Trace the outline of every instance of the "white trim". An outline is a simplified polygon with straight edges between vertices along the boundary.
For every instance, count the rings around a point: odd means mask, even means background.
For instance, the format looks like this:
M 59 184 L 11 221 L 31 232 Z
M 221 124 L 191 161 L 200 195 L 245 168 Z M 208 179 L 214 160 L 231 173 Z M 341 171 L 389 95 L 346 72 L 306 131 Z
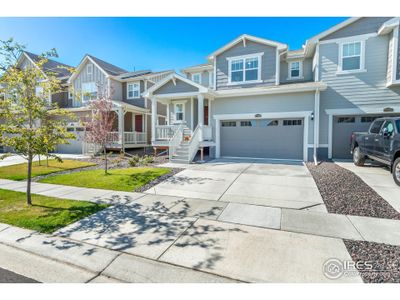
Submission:
M 303 60 L 292 60 L 288 62 L 288 80 L 300 80 L 304 78 L 303 75 Z M 295 77 L 292 76 L 291 72 L 293 63 L 299 63 L 299 76 Z
M 221 121 L 229 120 L 246 119 L 268 119 L 277 118 L 281 119 L 292 118 L 304 118 L 303 148 L 303 160 L 306 161 L 308 160 L 308 145 L 309 125 L 309 121 L 312 111 L 295 111 L 291 112 L 286 112 L 264 113 L 257 113 L 257 115 L 261 115 L 260 117 L 256 117 L 254 113 L 250 114 L 249 113 L 239 114 L 223 114 L 213 115 L 216 122 L 216 158 L 220 158 L 221 143 L 220 138 L 220 131 Z
M 317 155 L 317 150 L 319 143 L 319 138 L 320 118 L 320 94 L 319 90 L 316 90 L 315 94 L 314 113 L 314 133 L 313 131 L 314 137 L 314 143 L 313 156 L 315 164 L 317 164 L 318 160 Z
M 209 61 L 210 60 L 215 59 L 216 56 L 224 52 L 237 44 L 241 42 L 245 42 L 245 40 L 253 41 L 254 42 L 264 44 L 270 46 L 276 47 L 280 50 L 282 50 L 287 49 L 287 45 L 282 43 L 277 42 L 270 40 L 265 39 L 252 36 L 245 34 L 243 34 L 229 43 L 222 47 L 218 49 L 208 56 Z
M 214 75 L 213 73 L 214 77 L 213 75 L 214 79 L 213 77 L 214 82 L 213 86 L 213 90 L 216 90 L 217 88 L 217 70 L 216 63 L 216 59 L 214 59 Z
M 82 69 L 88 59 L 92 64 L 93 64 L 104 74 L 107 79 L 109 76 L 96 62 L 87 55 L 82 59 L 82 60 L 80 64 L 78 66 L 73 74 L 69 78 L 67 82 L 70 83 L 79 75 L 82 70 Z
M 393 27 L 399 26 L 400 22 L 400 17 L 396 17 L 389 20 L 384 23 L 383 24 L 378 31 L 379 36 L 380 35 L 384 35 L 389 33 L 395 28 Z
M 362 40 L 357 39 L 353 40 L 350 40 L 343 42 L 338 43 L 339 50 L 338 59 L 338 65 L 337 74 L 350 74 L 355 73 L 366 72 L 365 65 L 365 40 Z M 359 69 L 349 70 L 343 70 L 343 49 L 344 45 L 350 44 L 354 44 L 356 43 L 360 43 L 360 67 Z M 352 56 L 355 57 L 359 55 L 357 55 Z
M 213 66 L 212 64 L 201 64 L 203 65 L 198 65 L 185 68 L 186 69 L 181 69 L 181 73 L 186 73 L 199 72 L 212 70 Z
M 140 89 L 141 85 L 140 81 L 137 81 L 133 82 L 127 82 L 126 87 L 126 95 L 127 99 L 139 99 L 141 96 Z M 129 86 L 133 86 L 132 91 L 132 97 L 129 97 Z M 138 94 L 135 98 L 135 91 L 139 92 L 138 93 Z M 135 90 L 135 85 L 137 85 L 136 89 Z
M 328 116 L 328 159 L 332 159 L 332 152 L 333 146 L 332 148 L 333 142 L 333 115 L 331 114 L 329 115 Z
M 322 45 L 324 44 L 339 43 L 348 43 L 360 41 L 365 41 L 369 39 L 370 38 L 377 37 L 378 35 L 377 33 L 373 32 L 374 33 L 370 33 L 364 34 L 351 36 L 347 37 L 333 39 L 321 41 L 318 43 Z
M 213 76 L 214 78 L 213 74 L 213 70 L 209 70 L 208 72 L 208 76 L 209 80 L 208 84 L 210 88 L 214 88 L 213 81 Z
M 194 104 L 193 106 L 194 99 L 195 98 L 191 97 L 191 130 L 194 131 Z
M 147 98 L 152 96 L 154 92 L 169 82 L 169 81 L 178 79 L 182 81 L 199 89 L 200 90 L 197 92 L 203 93 L 208 93 L 211 91 L 210 90 L 203 86 L 194 82 L 193 81 L 175 73 L 172 73 L 166 77 L 162 80 L 158 82 L 154 85 L 144 92 L 143 97 L 147 97 Z M 158 93 L 157 98 L 161 96 Z M 171 94 L 165 94 L 165 96 L 168 95 L 173 95 Z M 174 93 L 177 94 L 184 94 L 182 93 Z
M 174 123 L 184 123 L 186 121 L 185 114 L 185 110 L 186 102 L 188 101 L 175 101 L 173 102 L 174 108 Z M 182 105 L 182 120 L 177 120 L 176 115 L 177 111 L 176 109 L 177 105 Z
M 196 72 L 198 73 L 192 73 L 191 76 L 191 80 L 196 83 L 198 84 L 202 84 L 202 73 L 200 72 Z M 195 76 L 199 76 L 199 82 L 196 82 L 194 79 Z
M 240 85 L 244 84 L 261 83 L 262 81 L 261 76 L 262 72 L 261 67 L 262 69 L 262 56 L 265 54 L 262 52 L 258 53 L 244 55 L 225 58 L 228 62 L 228 81 L 227 85 Z M 257 80 L 247 81 L 246 80 L 246 67 L 245 60 L 248 59 L 253 59 L 256 58 L 258 62 L 257 75 Z M 243 75 L 243 81 L 238 81 L 232 82 L 232 75 L 231 64 L 233 60 L 242 60 L 243 62 L 243 67 L 242 71 Z

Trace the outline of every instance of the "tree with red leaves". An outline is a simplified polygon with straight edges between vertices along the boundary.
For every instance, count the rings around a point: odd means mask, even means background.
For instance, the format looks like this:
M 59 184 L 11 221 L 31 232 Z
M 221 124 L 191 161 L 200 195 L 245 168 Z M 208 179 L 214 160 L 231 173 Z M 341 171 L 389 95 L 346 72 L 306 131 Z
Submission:
M 110 96 L 106 93 L 99 93 L 96 99 L 91 101 L 89 107 L 91 111 L 91 116 L 85 124 L 86 130 L 84 140 L 88 143 L 92 143 L 100 146 L 104 152 L 105 162 L 105 174 L 108 174 L 108 164 L 106 146 L 107 146 L 109 133 L 112 132 L 115 118 L 115 113 L 113 110 L 113 103 Z

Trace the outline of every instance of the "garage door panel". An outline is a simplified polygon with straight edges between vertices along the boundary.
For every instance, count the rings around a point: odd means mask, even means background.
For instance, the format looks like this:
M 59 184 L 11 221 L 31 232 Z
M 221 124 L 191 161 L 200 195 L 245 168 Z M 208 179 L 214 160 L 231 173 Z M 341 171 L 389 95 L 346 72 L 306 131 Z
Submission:
M 350 144 L 351 134 L 354 132 L 365 132 L 369 130 L 370 125 L 374 119 L 380 116 L 338 116 L 333 118 L 333 125 L 332 148 L 332 154 L 333 158 L 344 159 L 351 159 L 352 157 L 350 150 Z
M 249 127 L 240 126 L 240 121 L 236 119 L 236 127 L 221 127 L 221 156 L 248 157 L 290 159 L 303 159 L 303 135 L 304 127 L 303 120 L 301 120 L 301 125 L 296 125 L 284 126 L 281 118 L 276 126 L 265 126 L 270 122 L 264 122 L 267 120 L 257 120 L 255 126 Z

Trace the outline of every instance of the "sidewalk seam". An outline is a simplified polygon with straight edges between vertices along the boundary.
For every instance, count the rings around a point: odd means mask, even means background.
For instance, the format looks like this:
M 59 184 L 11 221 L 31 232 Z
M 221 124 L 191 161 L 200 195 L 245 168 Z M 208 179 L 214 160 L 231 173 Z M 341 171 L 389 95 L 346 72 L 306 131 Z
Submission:
M 353 227 L 358 233 L 364 241 L 368 241 L 361 233 L 349 217 L 348 215 L 345 215 L 346 217 L 349 221 Z
M 100 276 L 118 257 L 122 255 L 122 252 L 119 252 L 105 267 L 94 276 L 85 282 L 86 283 L 88 283 L 92 281 L 96 278 Z M 120 279 L 110 276 L 106 276 L 117 280 L 119 280 Z
M 250 163 L 248 167 L 244 168 L 235 178 L 229 185 L 227 188 L 216 201 L 220 201 L 221 199 L 226 193 L 230 188 L 237 180 L 242 174 L 252 166 L 253 166 L 254 163 Z

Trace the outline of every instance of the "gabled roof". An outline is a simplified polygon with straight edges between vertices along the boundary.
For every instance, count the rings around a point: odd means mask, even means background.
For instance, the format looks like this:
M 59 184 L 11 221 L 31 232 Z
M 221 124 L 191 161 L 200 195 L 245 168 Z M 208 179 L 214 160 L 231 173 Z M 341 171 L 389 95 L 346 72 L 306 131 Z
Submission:
M 279 42 L 265 39 L 245 34 L 243 34 L 229 43 L 222 47 L 217 50 L 208 56 L 208 59 L 211 60 L 215 58 L 215 56 L 216 56 L 224 52 L 234 46 L 240 42 L 244 42 L 244 44 L 247 40 L 250 41 L 263 44 L 270 46 L 276 47 L 280 50 L 282 50 L 287 49 L 288 45 Z
M 143 95 L 145 97 L 151 97 L 154 92 L 172 80 L 173 81 L 177 80 L 177 79 L 182 81 L 194 87 L 198 88 L 200 93 L 206 93 L 211 91 L 207 88 L 201 85 L 196 83 L 191 80 L 181 76 L 181 75 L 174 73 L 171 74 L 155 84 L 146 91 Z
M 86 54 L 86 56 L 91 58 L 95 63 L 109 75 L 114 76 L 120 75 L 124 73 L 128 73 L 128 71 L 111 64 L 93 56 L 88 54 Z
M 195 66 L 186 67 L 186 68 L 181 70 L 182 73 L 191 72 L 195 72 L 207 70 L 213 69 L 213 65 L 209 63 L 203 63 L 205 64 L 193 65 Z
M 68 69 L 73 67 L 68 65 L 61 63 L 51 59 L 47 59 L 47 62 L 43 64 L 43 68 L 45 72 L 46 71 L 53 72 L 57 78 L 68 77 L 72 74 L 71 73 Z M 26 51 L 24 51 L 22 55 L 24 55 L 34 64 L 38 62 L 43 58 L 40 56 L 30 52 Z

